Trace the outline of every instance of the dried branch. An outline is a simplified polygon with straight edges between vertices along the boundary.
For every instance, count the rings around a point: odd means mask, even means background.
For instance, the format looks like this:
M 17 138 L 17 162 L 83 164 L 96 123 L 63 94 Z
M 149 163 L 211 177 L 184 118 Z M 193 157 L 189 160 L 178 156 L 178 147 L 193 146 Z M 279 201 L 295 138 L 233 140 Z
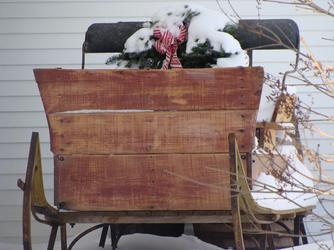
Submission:
M 324 14 L 329 16 L 334 17 L 333 7 L 333 3 L 328 2 L 329 7 L 327 8 L 329 9 L 325 9 L 321 7 L 312 0 L 261 0 L 264 2 L 269 2 L 281 4 L 285 4 L 297 6 L 297 7 L 306 9 L 307 10 L 311 10 L 318 13 Z

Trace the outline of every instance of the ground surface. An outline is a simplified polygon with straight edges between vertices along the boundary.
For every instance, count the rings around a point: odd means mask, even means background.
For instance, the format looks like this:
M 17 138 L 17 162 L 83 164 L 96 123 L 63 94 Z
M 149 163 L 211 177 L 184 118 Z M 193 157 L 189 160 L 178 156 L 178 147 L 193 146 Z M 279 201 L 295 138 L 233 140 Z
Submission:
M 136 234 L 125 236 L 120 239 L 118 250 L 223 250 L 220 248 L 204 242 L 200 240 L 193 236 L 187 235 L 183 235 L 177 238 L 175 237 L 161 237 L 152 235 Z M 77 243 L 77 245 L 72 249 L 89 250 L 100 250 L 104 248 L 98 247 L 99 232 L 95 232 L 87 236 Z M 327 242 L 320 244 L 312 244 L 291 248 L 283 249 L 286 250 L 307 250 L 334 249 L 333 242 Z M 22 249 L 22 244 L 15 244 L 1 243 L 0 241 L 0 250 L 15 250 Z M 45 250 L 48 244 L 44 243 L 41 243 L 39 244 L 34 244 L 33 247 L 34 250 Z M 104 249 L 111 249 L 110 245 L 110 241 L 108 241 Z M 60 249 L 59 241 L 58 240 L 54 249 Z
M 175 237 L 161 237 L 152 235 L 136 234 L 132 234 L 134 235 L 123 236 L 119 243 L 118 250 L 221 250 L 221 248 L 208 244 L 200 240 L 193 236 L 183 235 L 177 238 Z M 99 231 L 86 236 L 80 241 L 77 244 L 73 249 L 88 250 L 100 250 L 104 248 L 98 247 Z M 22 249 L 22 245 L 16 244 L 0 243 L 0 250 L 13 250 Z M 33 250 L 45 250 L 48 244 L 44 243 L 42 244 L 33 244 Z M 110 249 L 110 241 L 108 238 L 104 249 Z M 60 249 L 59 240 L 56 243 L 55 249 Z

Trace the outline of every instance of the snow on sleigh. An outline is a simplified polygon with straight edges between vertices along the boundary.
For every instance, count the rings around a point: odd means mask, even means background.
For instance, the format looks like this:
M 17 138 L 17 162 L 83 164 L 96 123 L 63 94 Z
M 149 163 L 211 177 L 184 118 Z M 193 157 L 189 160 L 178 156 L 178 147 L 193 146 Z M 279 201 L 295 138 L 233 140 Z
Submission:
M 302 218 L 311 210 L 312 206 L 281 210 L 269 209 L 258 204 L 251 195 L 252 183 L 252 152 L 257 125 L 256 118 L 259 106 L 264 74 L 262 67 L 237 67 L 229 68 L 158 70 L 145 70 L 35 69 L 34 71 L 48 120 L 51 142 L 51 150 L 54 155 L 54 206 L 49 204 L 44 195 L 40 149 L 38 133 L 33 132 L 32 137 L 25 181 L 18 180 L 18 186 L 24 191 L 23 210 L 23 249 L 31 249 L 30 222 L 31 213 L 39 222 L 51 225 L 51 230 L 48 249 L 53 249 L 58 228 L 61 232 L 61 249 L 70 249 L 84 235 L 98 228 L 103 228 L 100 243 L 104 247 L 108 229 L 111 229 L 112 247 L 116 248 L 119 237 L 135 228 L 135 232 L 144 232 L 145 225 L 183 223 L 194 223 L 195 233 L 199 238 L 211 241 L 205 234 L 212 229 L 226 226 L 232 234 L 235 249 L 248 249 L 248 236 L 255 240 L 255 246 L 274 248 L 271 225 L 278 224 L 289 230 L 284 224 L 284 219 L 295 219 L 294 231 L 291 235 L 296 246 L 301 238 L 306 241 Z M 247 49 L 250 56 L 253 49 L 285 49 L 289 47 L 299 48 L 299 35 L 297 25 L 292 20 L 241 20 L 238 32 L 243 49 Z M 123 22 L 125 23 L 94 24 L 88 28 L 83 46 L 83 69 L 85 64 L 85 53 L 120 52 L 126 39 L 143 24 Z M 81 234 L 67 246 L 66 224 L 91 223 L 97 224 Z M 274 118 L 272 123 L 258 124 L 258 131 L 277 128 Z M 274 43 L 270 38 L 273 32 L 281 44 Z M 264 230 L 259 233 L 251 225 L 258 225 Z

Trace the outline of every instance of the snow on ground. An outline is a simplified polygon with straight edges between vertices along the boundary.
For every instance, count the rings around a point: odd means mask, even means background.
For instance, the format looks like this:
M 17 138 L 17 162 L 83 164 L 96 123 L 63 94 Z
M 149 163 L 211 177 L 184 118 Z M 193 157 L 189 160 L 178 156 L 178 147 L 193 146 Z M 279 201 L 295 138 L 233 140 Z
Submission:
M 293 247 L 281 249 L 282 250 L 330 250 L 334 249 L 334 241 L 332 240 L 328 241 L 321 242 L 313 243 L 310 244 Z
M 222 250 L 222 248 L 206 243 L 193 236 L 187 235 L 183 235 L 179 237 L 164 237 L 146 234 L 134 234 L 122 236 L 119 243 L 117 250 Z M 99 231 L 88 235 L 80 240 L 75 246 L 73 250 L 77 249 L 84 250 L 99 250 L 103 249 L 98 246 L 98 244 L 100 233 Z M 22 249 L 22 244 L 8 244 L 0 242 L 0 250 L 15 250 Z M 34 250 L 43 250 L 47 249 L 47 242 L 42 244 L 34 244 L 33 247 Z M 110 244 L 110 239 L 107 238 L 106 245 L 104 249 L 111 249 Z M 55 249 L 60 249 L 60 242 L 58 239 L 56 242 Z M 70 238 L 67 243 L 70 244 Z
M 179 237 L 163 237 L 145 234 L 134 234 L 123 236 L 120 241 L 117 249 L 120 250 L 222 250 L 222 248 L 206 243 L 193 236 L 187 235 L 183 235 Z M 100 232 L 98 231 L 88 235 L 80 240 L 73 249 L 88 250 L 92 250 L 111 249 L 110 244 L 110 239 L 107 238 L 105 248 L 99 248 L 98 243 Z M 325 250 L 334 249 L 333 241 L 326 241 L 324 242 L 312 243 L 310 244 L 294 247 L 282 249 L 280 250 Z M 1 243 L 0 241 L 0 250 L 17 250 L 22 249 L 22 244 L 15 244 Z M 47 247 L 47 243 L 42 243 L 40 244 L 33 244 L 33 250 L 45 250 Z M 56 240 L 55 249 L 60 249 L 60 241 Z M 69 243 L 72 238 L 68 238 L 68 245 Z

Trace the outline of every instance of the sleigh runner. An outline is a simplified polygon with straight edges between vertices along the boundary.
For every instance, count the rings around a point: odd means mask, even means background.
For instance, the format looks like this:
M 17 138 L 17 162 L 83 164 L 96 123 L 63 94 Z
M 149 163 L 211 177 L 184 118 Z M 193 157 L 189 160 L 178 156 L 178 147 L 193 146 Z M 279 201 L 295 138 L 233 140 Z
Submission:
M 18 184 L 24 192 L 23 237 L 24 249 L 31 249 L 30 228 L 30 212 L 37 220 L 52 226 L 48 249 L 53 249 L 58 226 L 61 231 L 62 249 L 71 249 L 78 239 L 93 230 L 104 227 L 100 245 L 104 245 L 106 230 L 111 226 L 114 249 L 120 237 L 122 225 L 148 223 L 225 223 L 233 225 L 236 249 L 244 249 L 242 224 L 251 221 L 245 214 L 254 213 L 252 222 L 266 225 L 276 222 L 283 218 L 295 218 L 306 213 L 311 207 L 285 211 L 269 210 L 256 205 L 251 196 L 249 187 L 252 170 L 251 158 L 256 126 L 256 116 L 259 106 L 264 73 L 261 67 L 246 68 L 155 70 L 92 70 L 36 69 L 34 73 L 40 91 L 50 130 L 51 150 L 54 155 L 55 195 L 55 208 L 46 201 L 43 188 L 42 171 L 38 134 L 33 132 L 25 182 L 19 180 Z M 136 23 L 119 23 L 115 24 L 94 24 L 87 32 L 83 50 L 83 67 L 85 63 L 85 53 L 118 51 L 119 45 L 140 24 Z M 245 21 L 246 27 L 286 30 L 295 35 L 290 38 L 282 35 L 282 40 L 290 44 L 296 41 L 295 26 L 289 21 L 270 21 L 259 22 Z M 251 39 L 255 35 L 247 29 L 240 29 L 240 36 L 249 37 L 243 48 L 282 49 L 286 46 L 272 45 L 264 35 L 263 40 Z M 81 234 L 67 247 L 66 225 L 70 223 L 100 223 Z M 106 42 L 115 32 L 119 34 L 116 39 Z

